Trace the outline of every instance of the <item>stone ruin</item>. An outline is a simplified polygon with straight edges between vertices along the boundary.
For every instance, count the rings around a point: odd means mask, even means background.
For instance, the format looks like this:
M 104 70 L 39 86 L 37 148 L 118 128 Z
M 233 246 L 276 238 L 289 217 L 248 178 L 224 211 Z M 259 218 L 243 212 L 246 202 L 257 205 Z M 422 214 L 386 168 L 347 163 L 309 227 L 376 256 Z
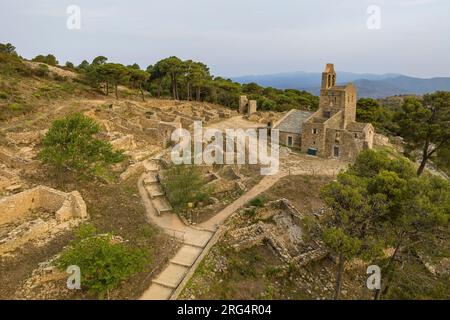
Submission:
M 231 243 L 232 247 L 238 251 L 260 245 L 267 245 L 286 263 L 294 263 L 300 266 L 325 258 L 329 253 L 316 242 L 310 243 L 306 243 L 303 238 L 302 221 L 304 217 L 286 198 L 267 203 L 258 213 L 263 219 L 252 225 L 242 228 L 230 231 Z
M 239 105 L 239 113 L 245 115 L 250 116 L 255 113 L 257 112 L 257 101 L 255 100 L 248 100 L 247 96 L 240 96 Z
M 30 241 L 34 241 L 45 238 L 76 225 L 80 222 L 88 217 L 85 203 L 80 194 L 76 191 L 69 193 L 65 193 L 57 190 L 42 186 L 41 186 L 7 197 L 0 199 L 0 255 L 6 253 L 13 251 Z

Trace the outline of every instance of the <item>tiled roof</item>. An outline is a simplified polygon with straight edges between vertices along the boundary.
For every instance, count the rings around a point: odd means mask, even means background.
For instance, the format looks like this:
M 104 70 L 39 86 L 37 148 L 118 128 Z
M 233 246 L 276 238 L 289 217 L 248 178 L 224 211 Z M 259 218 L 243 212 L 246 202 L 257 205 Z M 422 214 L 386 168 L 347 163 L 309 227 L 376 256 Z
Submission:
M 277 129 L 281 132 L 285 132 L 292 133 L 301 134 L 302 128 L 302 124 L 314 113 L 312 112 L 305 111 L 299 110 L 291 110 L 273 129 Z

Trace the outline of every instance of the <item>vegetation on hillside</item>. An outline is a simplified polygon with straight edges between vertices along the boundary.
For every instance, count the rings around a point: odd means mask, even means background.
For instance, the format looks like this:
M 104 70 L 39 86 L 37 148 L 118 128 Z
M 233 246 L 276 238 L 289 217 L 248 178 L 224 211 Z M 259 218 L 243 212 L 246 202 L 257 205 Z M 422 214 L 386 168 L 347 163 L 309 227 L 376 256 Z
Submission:
M 198 168 L 194 166 L 180 165 L 176 165 L 164 172 L 164 177 L 162 183 L 163 187 L 172 206 L 178 211 L 184 209 L 186 209 L 189 203 L 194 204 L 199 201 L 204 201 L 208 199 L 210 191 L 205 187 L 205 183 Z
M 50 165 L 59 172 L 66 170 L 70 170 L 82 174 L 93 174 L 101 172 L 109 166 L 124 160 L 122 152 L 113 150 L 111 144 L 94 136 L 100 132 L 100 126 L 92 119 L 80 113 L 75 113 L 53 123 L 43 140 L 43 148 L 39 155 L 40 159 L 45 163 Z
M 385 99 L 380 102 L 371 98 L 365 99 L 359 99 L 357 106 L 357 120 L 361 122 L 370 122 L 375 126 L 377 131 L 389 135 L 393 135 L 402 137 L 406 143 L 405 155 L 415 162 L 416 159 L 421 162 L 417 172 L 420 176 L 424 171 L 425 167 L 429 160 L 433 160 L 439 167 L 448 173 L 450 169 L 449 161 L 450 143 L 450 92 L 439 91 L 431 94 L 427 94 L 422 97 L 406 97 L 400 100 L 396 99 L 394 105 Z
M 356 162 L 348 171 L 339 175 L 337 180 L 326 186 L 322 193 L 325 201 L 332 211 L 325 221 L 323 239 L 325 243 L 338 257 L 338 269 L 336 278 L 335 299 L 339 298 L 346 261 L 358 257 L 382 266 L 383 286 L 377 293 L 376 298 L 389 295 L 389 290 L 394 282 L 399 265 L 408 264 L 408 256 L 415 253 L 416 248 L 441 240 L 439 236 L 446 233 L 450 216 L 450 182 L 438 177 L 425 175 L 418 177 L 411 162 L 403 158 L 395 158 L 384 152 L 366 151 L 361 153 Z M 392 252 L 385 258 L 380 249 L 393 248 Z
M 82 288 L 102 299 L 109 298 L 110 292 L 118 286 L 120 282 L 143 270 L 149 259 L 148 254 L 143 250 L 126 245 L 119 241 L 111 234 L 97 234 L 96 228 L 91 225 L 82 225 L 76 233 L 76 239 L 72 242 L 68 248 L 63 251 L 56 263 L 59 268 L 64 271 L 71 266 L 76 266 L 80 268 L 81 274 L 81 282 Z

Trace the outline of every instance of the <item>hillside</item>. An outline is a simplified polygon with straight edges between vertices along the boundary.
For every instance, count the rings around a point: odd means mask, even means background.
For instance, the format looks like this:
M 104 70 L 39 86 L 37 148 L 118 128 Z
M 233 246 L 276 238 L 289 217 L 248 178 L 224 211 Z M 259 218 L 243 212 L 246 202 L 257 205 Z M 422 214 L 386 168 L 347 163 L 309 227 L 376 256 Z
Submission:
M 414 94 L 420 95 L 433 92 L 439 90 L 450 90 L 450 78 L 446 77 L 426 79 L 418 78 L 395 74 L 385 74 L 381 75 L 371 74 L 361 74 L 345 72 L 339 72 L 338 84 L 343 84 L 353 82 L 358 89 L 358 93 L 360 97 L 382 98 L 395 95 Z M 320 94 L 321 73 L 294 72 L 292 73 L 284 73 L 268 75 L 260 75 L 236 77 L 231 79 L 243 84 L 254 82 L 263 86 L 268 86 L 280 89 L 292 88 L 300 90 L 305 90 L 316 95 Z

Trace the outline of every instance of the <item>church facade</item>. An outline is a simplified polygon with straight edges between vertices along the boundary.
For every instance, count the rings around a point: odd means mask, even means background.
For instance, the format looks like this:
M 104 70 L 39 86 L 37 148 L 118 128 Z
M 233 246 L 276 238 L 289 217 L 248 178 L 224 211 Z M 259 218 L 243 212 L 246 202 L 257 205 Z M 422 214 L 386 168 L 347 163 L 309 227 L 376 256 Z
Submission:
M 362 150 L 371 149 L 373 145 L 374 133 L 374 127 L 369 123 L 362 123 L 356 122 L 357 91 L 353 84 L 349 84 L 342 86 L 336 85 L 336 74 L 333 64 L 327 64 L 325 70 L 322 75 L 322 83 L 321 87 L 319 109 L 300 124 L 295 122 L 292 126 L 301 129 L 295 139 L 289 138 L 289 133 L 280 130 L 280 136 L 287 135 L 288 142 L 294 141 L 298 141 L 297 145 L 291 146 L 301 148 L 302 151 L 310 155 L 315 156 L 353 161 Z M 282 119 L 274 128 L 286 128 L 290 115 Z M 285 144 L 283 140 L 279 142 Z

